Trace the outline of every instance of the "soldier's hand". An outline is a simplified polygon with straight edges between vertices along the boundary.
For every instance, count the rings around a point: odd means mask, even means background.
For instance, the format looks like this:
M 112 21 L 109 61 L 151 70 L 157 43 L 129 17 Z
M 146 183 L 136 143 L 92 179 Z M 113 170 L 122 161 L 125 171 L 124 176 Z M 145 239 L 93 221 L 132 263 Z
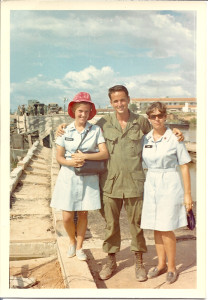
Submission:
M 63 123 L 59 125 L 56 132 L 56 138 L 57 136 L 61 136 L 66 132 L 62 129 L 66 128 L 67 124 L 68 123 Z
M 176 136 L 177 137 L 179 142 L 182 141 L 184 141 L 184 136 L 182 132 L 177 128 L 173 128 L 173 132 Z

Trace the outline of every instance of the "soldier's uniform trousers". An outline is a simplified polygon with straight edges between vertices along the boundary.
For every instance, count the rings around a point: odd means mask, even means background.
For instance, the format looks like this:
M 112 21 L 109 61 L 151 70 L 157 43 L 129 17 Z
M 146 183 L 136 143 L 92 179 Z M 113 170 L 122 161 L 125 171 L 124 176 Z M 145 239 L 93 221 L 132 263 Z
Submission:
M 123 198 L 125 199 L 117 198 L 111 198 L 103 194 L 101 203 L 102 203 L 101 213 L 106 220 L 105 237 L 103 245 L 103 251 L 109 253 L 117 253 L 120 249 L 121 243 L 121 239 L 119 219 L 120 214 L 123 204 L 127 214 L 130 231 L 132 239 L 131 244 L 131 251 L 137 251 L 146 252 L 147 250 L 144 237 L 143 235 L 143 231 L 140 227 L 142 207 L 143 201 L 143 197 L 131 198 Z

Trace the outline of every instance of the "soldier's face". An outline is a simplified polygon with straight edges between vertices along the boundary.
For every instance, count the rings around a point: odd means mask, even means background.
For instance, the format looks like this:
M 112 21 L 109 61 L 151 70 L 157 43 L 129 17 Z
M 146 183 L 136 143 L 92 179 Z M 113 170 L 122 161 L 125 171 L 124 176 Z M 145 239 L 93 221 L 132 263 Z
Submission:
M 118 114 L 122 114 L 128 112 L 128 105 L 130 100 L 128 96 L 122 91 L 117 91 L 119 92 L 112 93 L 111 96 L 111 101 L 110 99 L 111 104 L 114 109 Z

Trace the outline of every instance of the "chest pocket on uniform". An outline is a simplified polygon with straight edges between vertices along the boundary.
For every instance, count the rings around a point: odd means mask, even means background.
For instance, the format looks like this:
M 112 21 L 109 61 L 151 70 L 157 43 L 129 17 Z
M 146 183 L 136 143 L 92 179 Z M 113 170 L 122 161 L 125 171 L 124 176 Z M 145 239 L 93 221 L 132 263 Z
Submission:
M 106 142 L 109 153 L 112 154 L 114 151 L 115 146 L 117 143 L 118 139 L 118 135 L 116 133 L 109 130 L 110 131 L 105 132 L 105 135 L 104 135 Z
M 140 130 L 130 130 L 128 133 L 127 138 L 128 136 L 128 142 L 126 144 L 127 147 L 130 155 L 137 155 L 141 152 L 142 148 L 141 141 L 143 134 L 144 133 Z

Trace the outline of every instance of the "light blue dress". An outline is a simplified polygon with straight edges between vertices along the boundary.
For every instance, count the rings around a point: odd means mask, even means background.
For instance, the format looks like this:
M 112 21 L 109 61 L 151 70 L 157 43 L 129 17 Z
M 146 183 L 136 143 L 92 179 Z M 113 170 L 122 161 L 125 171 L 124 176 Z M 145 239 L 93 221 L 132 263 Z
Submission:
M 177 138 L 169 128 L 168 128 L 163 136 L 158 141 L 154 141 L 153 136 L 153 130 L 143 137 L 143 151 L 142 155 L 144 163 L 148 169 L 144 186 L 144 197 L 141 222 L 141 228 L 162 231 L 171 231 L 187 225 L 186 211 L 184 205 L 184 192 L 179 170 L 176 166 L 185 164 L 191 161 L 190 157 L 183 142 L 178 142 Z
M 74 167 L 65 166 L 61 166 L 57 179 L 54 190 L 51 203 L 51 207 L 61 210 L 70 211 L 75 211 L 96 210 L 101 208 L 100 200 L 99 177 L 98 175 L 82 176 L 77 176 L 74 171 Z M 90 125 L 88 121 L 85 128 L 81 133 L 77 131 L 73 121 L 65 130 L 65 134 L 60 137 L 56 138 L 56 144 L 66 148 L 65 157 L 69 161 L 71 158 L 71 154 L 75 152 L 83 136 Z M 94 152 L 98 151 L 98 144 L 105 142 L 103 135 L 99 126 L 93 125 L 80 147 L 80 151 L 85 152 L 87 151 Z

